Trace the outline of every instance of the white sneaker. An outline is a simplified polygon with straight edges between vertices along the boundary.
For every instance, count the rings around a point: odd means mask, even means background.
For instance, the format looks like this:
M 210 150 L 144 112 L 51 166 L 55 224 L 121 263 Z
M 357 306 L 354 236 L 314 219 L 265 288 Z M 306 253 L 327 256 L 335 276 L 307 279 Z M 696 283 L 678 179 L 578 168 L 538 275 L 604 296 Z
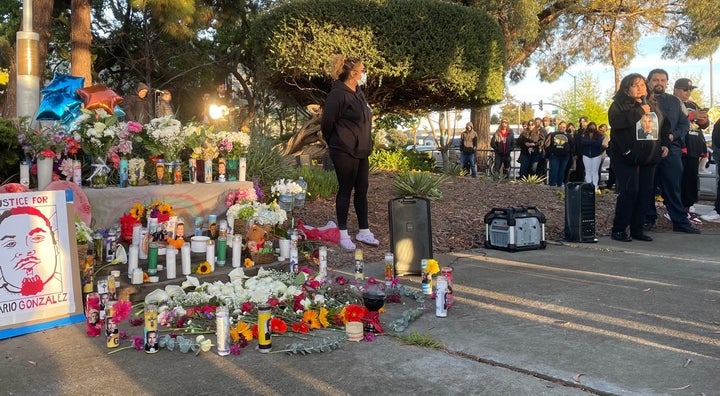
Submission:
M 378 246 L 380 242 L 376 239 L 372 233 L 363 233 L 365 234 L 358 233 L 355 237 L 356 241 L 372 246 Z
M 696 213 L 696 209 L 694 205 L 693 205 L 688 208 L 688 212 L 693 214 Z
M 700 219 L 707 221 L 714 222 L 720 222 L 720 215 L 716 210 L 712 210 L 712 211 L 704 215 L 700 216 Z
M 666 213 L 662 216 L 669 221 L 672 221 L 670 216 L 669 213 Z
M 691 213 L 688 213 L 687 217 L 690 222 L 695 225 L 700 225 L 702 224 L 702 220 Z
M 352 250 L 356 249 L 356 246 L 352 241 L 349 236 L 347 237 L 342 237 L 340 240 L 339 244 L 343 249 L 348 250 Z

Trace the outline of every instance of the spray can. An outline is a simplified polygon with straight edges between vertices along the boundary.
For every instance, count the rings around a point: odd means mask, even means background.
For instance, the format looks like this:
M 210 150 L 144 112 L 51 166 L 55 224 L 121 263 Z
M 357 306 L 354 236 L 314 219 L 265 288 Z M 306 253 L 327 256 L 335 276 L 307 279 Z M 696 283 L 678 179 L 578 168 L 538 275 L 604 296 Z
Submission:
M 270 325 L 271 313 L 270 305 L 266 303 L 258 304 L 258 350 L 262 353 L 267 353 L 272 351 L 272 345 Z
M 355 252 L 354 256 L 355 260 L 355 278 L 358 279 L 363 279 L 364 277 L 363 270 L 364 272 L 364 264 L 363 253 L 362 249 L 356 249 Z
M 447 291 L 448 283 L 446 277 L 442 276 L 438 276 L 436 284 L 436 317 L 447 317 L 446 295 Z
M 222 356 L 226 356 L 230 353 L 229 330 L 230 323 L 229 318 L 229 312 L 227 306 L 218 306 L 216 310 L 216 333 L 217 339 L 216 343 L 217 347 L 218 355 Z
M 395 276 L 394 256 L 393 253 L 386 253 L 384 257 L 384 262 L 385 284 L 386 286 L 390 287 Z

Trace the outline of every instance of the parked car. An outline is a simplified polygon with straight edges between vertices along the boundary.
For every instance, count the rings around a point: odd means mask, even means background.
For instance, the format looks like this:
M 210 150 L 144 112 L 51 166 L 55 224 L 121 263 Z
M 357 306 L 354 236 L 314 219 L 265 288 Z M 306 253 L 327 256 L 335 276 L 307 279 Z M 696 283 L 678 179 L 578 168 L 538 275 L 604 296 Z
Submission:
M 702 199 L 714 200 L 717 192 L 717 179 L 718 175 L 717 170 L 717 164 L 713 156 L 713 152 L 711 147 L 708 148 L 709 154 L 709 159 L 704 170 L 700 170 L 699 175 L 699 197 Z

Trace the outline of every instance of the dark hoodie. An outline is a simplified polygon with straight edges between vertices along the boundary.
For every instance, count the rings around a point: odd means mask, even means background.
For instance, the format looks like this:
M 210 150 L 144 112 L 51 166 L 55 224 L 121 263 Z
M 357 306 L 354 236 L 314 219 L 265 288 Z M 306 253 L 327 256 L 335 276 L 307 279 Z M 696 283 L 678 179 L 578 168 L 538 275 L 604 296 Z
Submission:
M 149 90 L 147 85 L 142 82 L 138 84 L 135 94 L 128 95 L 121 106 L 126 114 L 126 121 L 133 121 L 145 124 L 149 123 L 151 116 L 151 104 L 147 97 L 149 93 L 144 98 L 140 98 L 137 93 L 144 89 L 149 91 Z
M 369 157 L 373 149 L 373 143 L 371 134 L 372 118 L 372 112 L 360 87 L 354 92 L 343 82 L 338 80 L 334 82 L 323 107 L 321 122 L 321 132 L 330 149 L 346 153 L 357 159 L 363 159 Z
M 652 111 L 657 114 L 660 125 L 659 131 L 661 140 L 636 140 L 636 126 L 644 114 L 641 104 L 629 97 L 626 96 L 613 102 L 608 111 L 608 117 L 611 128 L 611 134 L 610 145 L 612 154 L 612 161 L 622 161 L 629 165 L 649 165 L 658 163 L 661 158 L 661 144 L 666 141 L 669 129 L 669 124 L 664 118 L 654 102 L 649 102 Z

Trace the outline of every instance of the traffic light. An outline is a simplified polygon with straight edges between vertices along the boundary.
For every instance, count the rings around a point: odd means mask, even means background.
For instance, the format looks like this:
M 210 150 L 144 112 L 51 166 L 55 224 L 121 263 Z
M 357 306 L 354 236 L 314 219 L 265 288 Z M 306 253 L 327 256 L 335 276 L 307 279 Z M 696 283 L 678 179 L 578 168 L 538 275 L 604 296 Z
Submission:
M 543 108 L 543 102 L 541 99 L 538 104 L 539 106 L 539 108 L 542 112 Z
M 527 104 L 524 102 L 522 102 L 522 104 L 521 108 L 524 113 L 527 109 Z

